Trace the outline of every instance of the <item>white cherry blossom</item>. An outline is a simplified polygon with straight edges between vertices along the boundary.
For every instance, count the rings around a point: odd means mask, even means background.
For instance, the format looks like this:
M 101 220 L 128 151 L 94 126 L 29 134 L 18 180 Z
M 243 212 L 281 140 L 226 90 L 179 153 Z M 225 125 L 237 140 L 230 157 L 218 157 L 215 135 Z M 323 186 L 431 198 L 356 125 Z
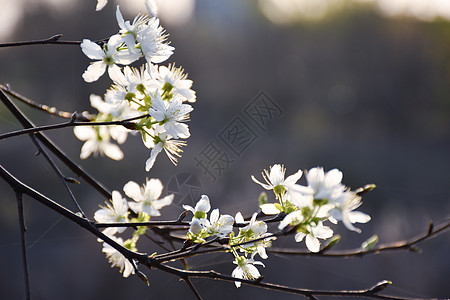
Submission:
M 133 266 L 129 260 L 122 254 L 114 248 L 105 242 L 104 241 L 102 252 L 104 252 L 105 253 L 108 260 L 112 265 L 112 267 L 119 267 L 121 272 L 125 278 L 130 276 L 130 275 L 135 273 L 134 267 Z M 119 244 L 122 245 L 124 244 L 123 239 L 119 237 L 111 236 L 110 238 L 112 239 Z M 132 250 L 137 250 L 135 249 L 129 249 Z
M 135 49 L 131 49 L 118 51 L 119 46 L 124 42 L 123 38 L 119 35 L 113 35 L 103 47 L 93 42 L 85 38 L 81 44 L 82 52 L 91 59 L 96 61 L 90 64 L 87 69 L 83 74 L 83 79 L 87 82 L 93 82 L 99 79 L 103 75 L 108 67 L 108 73 L 111 79 L 115 81 L 120 81 L 121 76 L 123 76 L 117 64 L 127 65 L 137 60 L 141 55 L 139 51 Z
M 154 17 L 148 21 L 147 25 L 144 30 L 140 31 L 136 38 L 140 45 L 142 51 L 148 63 L 161 63 L 168 59 L 172 55 L 175 48 L 171 46 L 166 43 L 167 36 L 164 34 L 164 30 L 159 24 L 159 19 Z
M 218 207 L 212 211 L 210 215 L 210 220 L 205 221 L 205 226 L 207 229 L 208 233 L 219 236 L 220 237 L 224 237 L 228 235 L 233 229 L 234 219 L 232 216 L 228 215 L 220 215 Z
M 156 88 L 163 90 L 169 90 L 172 95 L 179 97 L 183 101 L 187 101 L 192 103 L 196 101 L 196 96 L 195 92 L 191 88 L 193 83 L 192 80 L 187 79 L 187 74 L 184 74 L 183 68 L 176 68 L 174 64 L 169 64 L 169 67 L 164 66 L 160 66 L 156 68 L 148 69 L 151 70 L 151 76 L 153 79 L 153 83 Z
M 186 142 L 178 140 L 172 139 L 172 136 L 168 135 L 166 132 L 158 133 L 158 128 L 155 132 L 155 136 L 151 137 L 143 135 L 144 145 L 148 148 L 152 149 L 149 157 L 146 162 L 146 169 L 147 173 L 153 166 L 159 153 L 164 150 L 166 154 L 174 165 L 177 165 L 177 157 L 181 157 L 180 152 L 182 152 L 181 146 L 186 146 Z
M 85 141 L 81 149 L 80 158 L 84 159 L 88 158 L 91 154 L 98 155 L 98 154 L 105 155 L 110 158 L 114 160 L 119 160 L 123 159 L 124 155 L 120 148 L 115 144 L 110 141 L 111 133 L 109 128 L 105 126 L 97 126 L 93 127 L 87 126 L 76 126 L 74 129 L 74 133 L 77 138 L 82 141 Z
M 360 229 L 353 226 L 353 223 L 366 223 L 371 220 L 370 216 L 362 212 L 353 210 L 357 208 L 362 204 L 361 197 L 350 191 L 346 191 L 340 195 L 340 197 L 336 198 L 335 201 L 336 206 L 329 211 L 330 217 L 330 221 L 342 221 L 346 228 L 352 231 L 360 233 L 361 231 Z
M 123 189 L 126 195 L 134 200 L 136 202 L 128 202 L 129 207 L 136 213 L 143 212 L 151 216 L 159 216 L 161 215 L 159 211 L 162 207 L 170 205 L 173 201 L 174 195 L 172 194 L 159 199 L 162 193 L 163 189 L 163 185 L 159 179 L 147 179 L 145 184 L 143 186 L 139 186 L 136 182 L 130 181 L 126 184 Z
M 135 17 L 132 23 L 129 21 L 125 21 L 121 13 L 118 4 L 116 11 L 116 17 L 118 24 L 120 28 L 119 32 L 127 45 L 128 49 L 134 49 L 135 45 L 136 36 L 142 32 L 146 28 L 146 24 L 150 17 L 143 15 L 139 15 Z
M 201 219 L 205 219 L 204 221 L 208 221 L 206 219 L 206 214 L 208 213 L 211 208 L 209 197 L 206 195 L 202 195 L 201 198 L 196 204 L 195 208 L 189 205 L 182 205 L 183 208 L 188 211 L 192 212 L 194 216 L 194 218 Z
M 264 263 L 257 261 L 252 260 L 254 259 L 248 259 L 244 257 L 240 256 L 242 257 L 236 257 L 233 263 L 238 265 L 237 266 L 233 271 L 232 273 L 232 277 L 243 279 L 251 280 L 255 280 L 261 277 L 261 276 L 258 270 L 255 266 L 256 265 L 261 265 L 264 267 Z M 235 281 L 235 284 L 238 289 L 241 285 L 241 281 Z
M 187 125 L 180 122 L 187 120 L 189 117 L 189 113 L 193 110 L 192 106 L 182 103 L 181 99 L 175 97 L 167 101 L 162 100 L 161 96 L 157 90 L 155 95 L 151 97 L 152 106 L 149 110 L 149 114 L 159 122 L 160 126 L 163 126 L 164 130 L 175 139 L 179 137 L 182 138 L 188 138 L 190 135 L 189 130 Z
M 95 220 L 100 223 L 124 223 L 128 222 L 128 207 L 127 202 L 118 191 L 112 191 L 112 198 L 110 203 L 107 203 L 107 206 L 100 209 L 95 212 L 94 217 Z M 117 232 L 122 233 L 127 227 L 108 227 L 108 235 L 112 235 Z
M 307 233 L 300 232 L 295 235 L 295 241 L 300 242 L 306 237 L 305 241 L 308 249 L 312 252 L 316 253 L 320 251 L 320 243 L 318 239 L 325 239 L 329 238 L 333 236 L 333 230 L 327 226 L 324 226 L 320 220 L 315 226 L 309 225 L 306 226 Z

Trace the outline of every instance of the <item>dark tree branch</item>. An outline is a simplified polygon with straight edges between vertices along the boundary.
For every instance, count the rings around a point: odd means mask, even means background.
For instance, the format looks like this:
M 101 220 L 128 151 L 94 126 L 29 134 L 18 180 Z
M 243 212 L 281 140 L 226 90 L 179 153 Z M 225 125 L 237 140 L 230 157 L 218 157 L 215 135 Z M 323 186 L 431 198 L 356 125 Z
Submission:
M 179 269 L 163 264 L 156 264 L 154 267 L 166 272 L 177 276 L 181 279 L 188 277 L 189 278 L 201 278 L 219 280 L 231 282 L 239 281 L 244 284 L 260 288 L 277 291 L 294 294 L 301 295 L 308 298 L 312 296 L 329 296 L 352 297 L 362 297 L 379 299 L 402 300 L 408 300 L 423 299 L 421 298 L 410 298 L 379 294 L 382 290 L 388 286 L 391 282 L 385 280 L 377 284 L 370 288 L 361 290 L 340 290 L 336 291 L 318 290 L 296 288 L 264 282 L 261 280 L 252 280 L 240 279 L 213 271 L 188 271 Z
M 18 212 L 21 240 L 21 248 L 23 268 L 24 275 L 24 279 L 26 298 L 27 300 L 31 299 L 30 287 L 29 278 L 29 273 L 27 257 L 26 244 L 26 239 L 25 234 L 26 230 L 24 217 L 23 210 L 23 202 L 22 193 L 16 191 L 16 196 Z
M 38 139 L 56 156 L 69 168 L 76 174 L 82 178 L 108 199 L 112 198 L 111 197 L 111 193 L 102 185 L 85 171 L 74 162 L 61 150 L 47 137 L 43 133 L 37 132 L 35 134 Z M 31 128 L 36 127 L 20 110 L 8 97 L 1 89 L 0 91 L 0 98 L 1 100 L 9 110 L 19 121 L 25 128 Z
M 81 217 L 47 197 L 34 190 L 17 179 L 12 175 L 0 164 L 0 177 L 11 186 L 10 187 L 17 193 L 25 194 L 36 200 L 47 207 L 70 220 L 87 230 L 114 248 L 129 259 L 135 259 L 144 264 L 149 266 L 149 260 L 152 260 L 147 255 L 131 251 L 116 242 L 96 228 L 88 218 Z

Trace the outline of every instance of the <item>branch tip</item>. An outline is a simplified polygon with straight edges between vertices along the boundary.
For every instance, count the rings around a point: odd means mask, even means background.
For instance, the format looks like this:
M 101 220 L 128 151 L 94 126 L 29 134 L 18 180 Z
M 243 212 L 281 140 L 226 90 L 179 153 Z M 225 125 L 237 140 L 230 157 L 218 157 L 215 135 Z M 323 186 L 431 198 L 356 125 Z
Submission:
M 54 35 L 48 40 L 53 41 L 58 41 L 61 37 L 62 39 L 63 34 L 58 34 Z
M 427 234 L 430 235 L 433 233 L 434 229 L 434 225 L 432 221 L 429 223 L 428 232 Z
M 143 281 L 145 283 L 146 283 L 147 286 L 151 286 L 150 285 L 149 281 L 146 275 L 140 271 L 137 271 L 136 273 L 139 279 Z

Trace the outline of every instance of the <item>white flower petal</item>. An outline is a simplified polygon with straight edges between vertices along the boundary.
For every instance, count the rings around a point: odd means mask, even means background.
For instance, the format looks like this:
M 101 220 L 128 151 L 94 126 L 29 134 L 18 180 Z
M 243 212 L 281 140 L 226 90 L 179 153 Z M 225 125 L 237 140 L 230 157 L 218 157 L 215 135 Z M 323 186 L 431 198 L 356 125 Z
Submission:
M 314 237 L 309 234 L 310 235 L 306 235 L 306 239 L 305 240 L 307 248 L 312 252 L 316 253 L 320 251 L 320 243 L 318 239 Z
M 110 143 L 104 147 L 103 150 L 104 154 L 110 158 L 117 161 L 123 159 L 124 155 L 120 148 L 117 145 Z
M 137 183 L 133 181 L 129 181 L 123 188 L 124 191 L 126 195 L 132 199 L 137 202 L 141 202 L 141 201 L 145 200 L 142 194 L 141 188 L 140 187 Z
M 92 139 L 96 137 L 96 133 L 93 127 L 83 126 L 76 126 L 74 129 L 74 133 L 77 138 L 82 141 L 84 141 Z
M 107 4 L 107 0 L 98 0 L 96 7 L 96 11 L 99 11 L 103 9 L 106 5 Z
M 358 211 L 349 211 L 348 214 L 349 221 L 352 223 L 366 223 L 371 220 L 371 217 L 368 215 L 362 212 Z
M 172 194 L 161 199 L 153 201 L 152 204 L 152 206 L 156 209 L 160 209 L 165 206 L 171 205 L 174 198 L 174 195 Z
M 295 237 L 295 241 L 297 242 L 301 242 L 306 235 L 305 233 L 300 232 L 296 234 Z
M 99 79 L 104 73 L 106 69 L 106 64 L 102 61 L 98 61 L 91 63 L 86 70 L 82 75 L 83 79 L 87 82 L 93 82 Z
M 122 72 L 119 66 L 118 66 L 114 64 L 108 66 L 108 74 L 111 79 L 112 80 L 117 83 L 119 84 L 125 82 L 127 82 L 126 78 Z
M 271 203 L 266 203 L 268 204 L 264 204 L 260 205 L 260 207 L 263 213 L 267 215 L 275 215 L 281 212 L 276 208 L 275 204 Z
M 146 162 L 146 169 L 147 173 L 153 166 L 156 159 L 156 158 L 163 148 L 162 147 L 162 143 L 158 143 L 152 150 L 149 158 Z
M 104 51 L 103 50 L 99 45 L 93 42 L 88 39 L 84 39 L 80 45 L 84 54 L 93 60 L 102 60 L 105 55 Z

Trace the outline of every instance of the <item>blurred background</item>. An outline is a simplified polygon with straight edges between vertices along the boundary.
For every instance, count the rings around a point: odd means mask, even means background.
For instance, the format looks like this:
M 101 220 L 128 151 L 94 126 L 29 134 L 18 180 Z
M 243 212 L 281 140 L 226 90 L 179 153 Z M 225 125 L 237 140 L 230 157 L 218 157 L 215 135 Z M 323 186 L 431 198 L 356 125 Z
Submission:
M 340 224 L 332 228 L 344 237 L 335 249 L 352 249 L 376 233 L 382 243 L 408 238 L 426 231 L 430 221 L 438 223 L 449 218 L 450 206 L 450 2 L 445 0 L 262 0 L 258 1 L 178 0 L 158 2 L 161 21 L 176 51 L 169 61 L 183 66 L 193 81 L 197 97 L 189 124 L 191 135 L 177 168 L 162 154 L 149 174 L 144 169 L 149 153 L 138 137 L 131 136 L 122 147 L 126 158 L 119 163 L 103 157 L 79 160 L 81 145 L 69 128 L 47 132 L 52 140 L 85 169 L 111 190 L 121 190 L 130 179 L 143 184 L 146 178 L 160 178 L 170 192 L 176 194 L 174 204 L 162 210 L 163 219 L 172 219 L 182 212 L 181 204 L 194 204 L 202 192 L 208 194 L 213 207 L 219 207 L 221 212 L 234 215 L 238 210 L 248 217 L 255 210 L 261 187 L 250 180 L 275 163 L 285 163 L 288 176 L 300 169 L 322 166 L 327 170 L 338 167 L 344 174 L 343 183 L 353 188 L 374 182 L 378 188 L 366 195 L 360 210 L 372 215 L 372 221 L 359 226 L 363 233 L 349 232 Z M 112 269 L 101 251 L 102 247 L 92 235 L 29 198 L 24 199 L 32 299 L 194 299 L 185 284 L 174 277 L 156 270 L 147 271 L 150 288 L 135 277 L 123 279 L 117 268 Z M 351 259 L 311 258 L 270 255 L 261 272 L 267 281 L 296 287 L 318 289 L 363 289 L 385 279 L 395 283 L 384 292 L 391 294 L 425 298 L 450 296 L 450 240 L 447 232 L 419 245 L 423 253 L 397 252 Z M 90 93 L 102 95 L 110 83 L 105 75 L 97 83 L 87 84 L 80 77 L 90 62 L 78 46 L 48 45 L 0 49 L 0 84 L 9 83 L 12 89 L 39 102 L 70 112 L 95 111 L 89 104 Z M 145 10 L 141 0 L 112 1 L 100 12 L 94 12 L 96 1 L 56 0 L 0 0 L 0 42 L 41 39 L 63 32 L 65 40 L 101 39 L 118 32 L 114 9 L 119 3 L 126 20 Z M 75 210 L 64 189 L 42 156 L 35 156 L 36 150 L 27 136 L 0 141 L 0 163 L 22 181 L 71 209 Z M 24 291 L 17 210 L 14 194 L 7 184 L 0 180 L 0 293 L 3 299 L 23 299 Z M 207 280 L 193 280 L 204 299 L 274 299 L 295 299 L 299 297 L 244 286 L 237 290 L 232 283 Z M 83 182 L 73 189 L 85 211 L 91 216 L 106 199 Z M 211 269 L 228 274 L 235 268 L 230 254 L 188 261 L 194 269 Z M 237 122 L 249 131 L 245 146 L 235 150 L 223 137 Z M 212 144 L 223 157 L 221 168 L 203 169 L 199 162 Z M 2 133 L 22 128 L 4 106 L 0 106 L 0 128 Z M 62 120 L 20 105 L 36 124 L 54 124 Z M 261 102 L 269 105 L 277 111 L 260 124 L 252 118 L 251 109 L 263 108 Z M 304 243 L 294 245 L 290 237 L 276 242 L 276 246 L 305 248 Z M 138 250 L 149 253 L 162 250 L 144 242 Z M 73 175 L 62 167 L 68 177 Z

